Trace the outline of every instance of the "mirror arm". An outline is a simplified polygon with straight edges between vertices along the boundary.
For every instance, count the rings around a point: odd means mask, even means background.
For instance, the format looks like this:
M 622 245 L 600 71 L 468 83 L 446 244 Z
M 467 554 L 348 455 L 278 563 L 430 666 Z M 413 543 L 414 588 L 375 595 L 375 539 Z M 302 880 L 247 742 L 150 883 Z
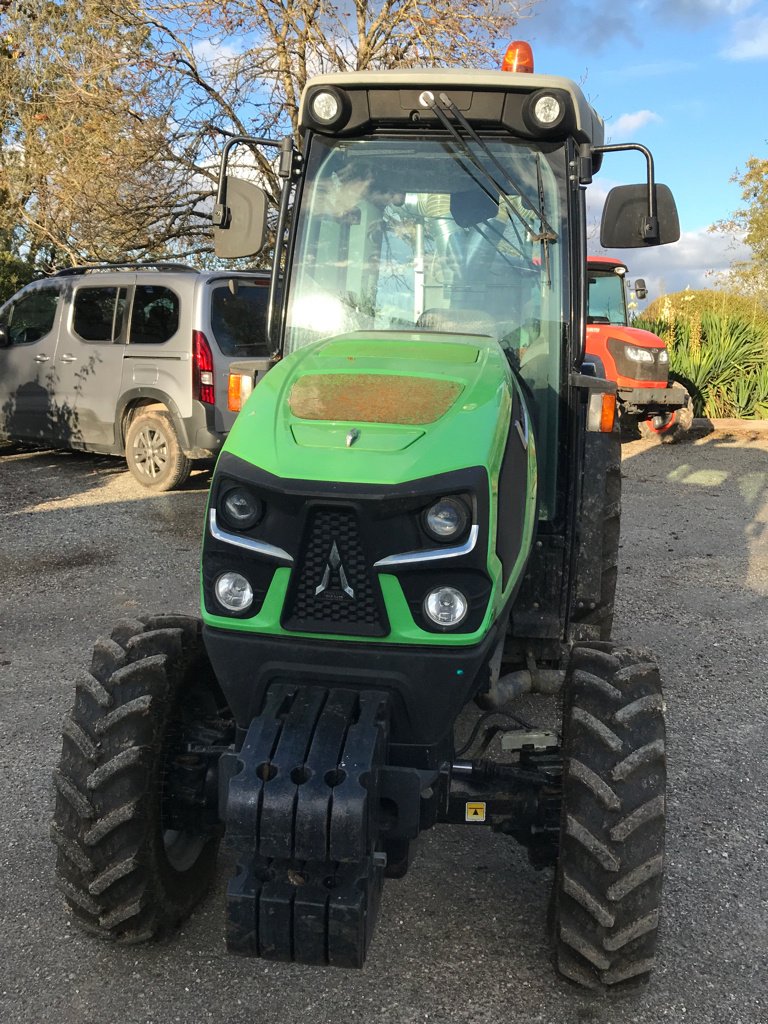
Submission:
M 244 143 L 274 148 L 283 149 L 285 140 L 278 141 L 256 137 L 242 136 L 231 136 L 223 147 L 220 166 L 215 205 L 212 215 L 213 226 L 223 229 L 229 228 L 231 213 L 226 203 L 226 174 L 229 157 L 232 150 L 238 145 Z
M 659 225 L 656 207 L 656 202 L 654 168 L 653 156 L 647 148 L 639 144 L 631 143 L 608 145 L 594 148 L 593 153 L 599 153 L 637 151 L 644 155 L 647 163 L 647 179 L 648 213 L 642 224 L 642 237 L 647 241 L 657 240 L 659 236 Z

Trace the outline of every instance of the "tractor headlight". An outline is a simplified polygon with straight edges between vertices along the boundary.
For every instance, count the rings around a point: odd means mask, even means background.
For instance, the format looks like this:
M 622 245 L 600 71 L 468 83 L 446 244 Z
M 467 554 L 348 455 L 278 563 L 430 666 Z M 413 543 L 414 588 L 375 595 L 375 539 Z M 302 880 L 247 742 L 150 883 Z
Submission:
M 437 541 L 449 541 L 459 538 L 465 531 L 469 522 L 470 514 L 465 504 L 461 499 L 452 497 L 444 497 L 435 502 L 424 514 L 424 526 L 428 534 Z
M 662 349 L 658 351 L 657 357 L 659 364 L 667 364 L 669 361 L 669 357 L 668 353 L 666 349 Z
M 221 514 L 227 525 L 236 530 L 244 530 L 248 529 L 257 523 L 263 514 L 263 505 L 259 499 L 243 487 L 236 486 L 224 492 L 220 500 L 220 508 Z
M 627 358 L 635 362 L 652 364 L 654 361 L 654 355 L 652 351 L 647 349 L 631 345 L 625 345 L 625 351 Z
M 428 619 L 436 625 L 444 629 L 451 629 L 457 627 L 466 617 L 468 610 L 468 601 L 464 594 L 452 587 L 443 586 L 434 589 L 428 593 L 423 605 L 424 612 Z
M 235 613 L 242 612 L 248 609 L 253 601 L 253 590 L 248 580 L 241 574 L 233 571 L 229 571 L 221 574 L 215 581 L 214 590 L 217 600 L 227 611 Z

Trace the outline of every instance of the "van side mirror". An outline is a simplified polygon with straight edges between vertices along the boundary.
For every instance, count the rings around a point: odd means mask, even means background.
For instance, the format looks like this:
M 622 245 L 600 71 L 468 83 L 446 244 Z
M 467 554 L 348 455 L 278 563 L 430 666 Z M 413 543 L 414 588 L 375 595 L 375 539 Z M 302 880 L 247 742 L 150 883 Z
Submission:
M 636 279 L 634 283 L 634 291 L 636 296 L 639 300 L 643 300 L 647 298 L 648 294 L 646 283 L 644 279 Z
M 680 236 L 679 220 L 675 202 L 669 187 L 662 184 L 653 184 L 654 216 L 649 213 L 649 189 L 647 184 L 616 186 L 608 193 L 603 210 L 601 228 L 601 245 L 605 248 L 635 248 L 676 242 Z
M 228 175 L 225 180 L 225 187 L 221 203 L 216 206 L 213 217 L 213 230 L 216 256 L 220 258 L 237 258 L 255 255 L 264 248 L 267 238 L 267 212 L 268 198 L 266 192 L 254 183 Z

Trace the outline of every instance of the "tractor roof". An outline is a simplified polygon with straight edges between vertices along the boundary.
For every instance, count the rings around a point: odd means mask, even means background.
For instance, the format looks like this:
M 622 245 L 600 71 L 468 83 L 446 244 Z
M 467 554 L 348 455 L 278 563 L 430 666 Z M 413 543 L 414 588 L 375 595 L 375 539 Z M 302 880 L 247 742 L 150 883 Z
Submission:
M 581 89 L 572 80 L 562 77 L 530 73 L 521 73 L 463 68 L 434 69 L 416 68 L 399 69 L 354 72 L 320 75 L 308 81 L 301 98 L 299 121 L 304 124 L 306 111 L 305 107 L 308 91 L 323 85 L 348 90 L 421 89 L 442 88 L 448 90 L 452 88 L 462 91 L 478 91 L 530 93 L 543 89 L 560 89 L 571 95 L 575 112 L 577 134 L 594 147 L 604 144 L 604 121 L 587 101 Z

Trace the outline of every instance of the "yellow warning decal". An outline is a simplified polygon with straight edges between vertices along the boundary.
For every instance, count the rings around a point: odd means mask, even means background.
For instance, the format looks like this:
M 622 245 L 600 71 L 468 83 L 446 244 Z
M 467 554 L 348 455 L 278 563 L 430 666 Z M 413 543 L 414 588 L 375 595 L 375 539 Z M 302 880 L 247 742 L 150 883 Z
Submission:
M 470 822 L 484 822 L 486 819 L 486 802 L 467 802 L 465 806 L 465 821 Z

